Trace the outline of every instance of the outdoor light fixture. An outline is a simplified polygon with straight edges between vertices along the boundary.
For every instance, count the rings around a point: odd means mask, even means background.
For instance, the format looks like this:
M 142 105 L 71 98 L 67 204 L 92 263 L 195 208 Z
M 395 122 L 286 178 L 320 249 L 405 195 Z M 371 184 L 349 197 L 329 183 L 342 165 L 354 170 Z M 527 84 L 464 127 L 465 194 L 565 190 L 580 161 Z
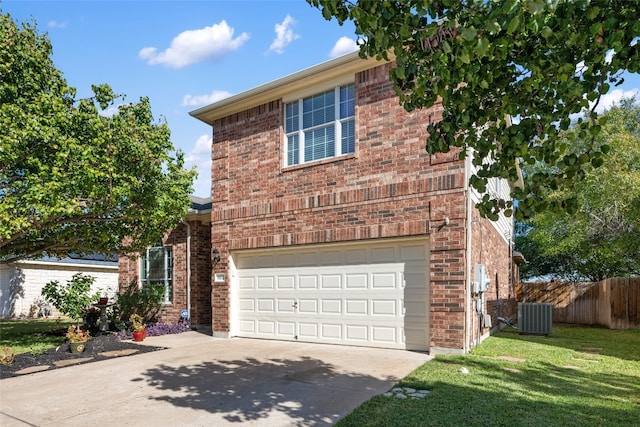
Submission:
M 212 251 L 212 256 L 213 266 L 215 266 L 219 261 L 220 263 L 221 258 L 219 250 L 216 248 L 215 247 Z

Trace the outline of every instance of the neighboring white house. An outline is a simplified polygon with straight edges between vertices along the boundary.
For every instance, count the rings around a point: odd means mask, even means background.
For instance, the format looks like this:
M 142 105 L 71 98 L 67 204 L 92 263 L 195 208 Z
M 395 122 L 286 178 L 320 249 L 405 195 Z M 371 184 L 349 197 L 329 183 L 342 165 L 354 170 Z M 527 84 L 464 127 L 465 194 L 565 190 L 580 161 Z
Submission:
M 118 288 L 118 264 L 117 257 L 108 258 L 100 255 L 96 255 L 81 257 L 73 255 L 63 258 L 43 258 L 35 260 L 27 259 L 4 265 L 0 263 L 0 318 L 6 318 L 32 316 L 38 316 L 38 303 L 41 298 L 41 292 L 46 283 L 55 280 L 62 284 L 66 284 L 77 272 L 96 278 L 91 290 L 103 290 L 110 298 L 114 296 Z

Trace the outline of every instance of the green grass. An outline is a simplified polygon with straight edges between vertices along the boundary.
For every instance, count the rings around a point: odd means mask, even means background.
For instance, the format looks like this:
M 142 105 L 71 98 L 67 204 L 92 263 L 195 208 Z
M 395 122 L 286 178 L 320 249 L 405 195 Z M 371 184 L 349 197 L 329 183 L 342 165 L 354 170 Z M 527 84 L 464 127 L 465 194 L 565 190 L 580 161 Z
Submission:
M 419 400 L 377 396 L 366 402 L 338 423 L 338 427 L 357 426 L 569 426 L 640 426 L 640 330 L 613 330 L 565 325 L 554 325 L 553 333 L 546 337 L 519 335 L 516 331 L 506 330 L 487 339 L 468 356 L 439 356 L 417 369 L 400 382 L 399 386 L 431 390 L 426 398 Z M 469 374 L 460 373 L 462 367 L 468 368 Z M 506 361 L 498 357 L 513 358 Z
M 16 354 L 25 353 L 39 354 L 43 352 L 47 349 L 61 345 L 65 340 L 64 334 L 68 327 L 74 322 L 64 319 L 35 319 L 13 320 L 0 320 L 0 348 L 7 346 L 14 350 Z

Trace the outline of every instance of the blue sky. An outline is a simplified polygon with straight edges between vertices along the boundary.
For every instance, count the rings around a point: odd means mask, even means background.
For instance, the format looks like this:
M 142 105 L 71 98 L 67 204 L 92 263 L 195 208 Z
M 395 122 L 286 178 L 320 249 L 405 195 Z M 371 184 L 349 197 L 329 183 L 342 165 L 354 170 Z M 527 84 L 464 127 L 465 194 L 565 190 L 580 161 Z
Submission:
M 211 127 L 190 116 L 189 112 L 230 95 L 242 92 L 356 49 L 354 28 L 349 22 L 342 27 L 335 21 L 326 21 L 318 10 L 308 5 L 304 0 L 272 1 L 30 1 L 0 1 L 0 9 L 19 23 L 35 18 L 40 33 L 47 33 L 53 47 L 53 59 L 57 68 L 62 71 L 69 85 L 76 87 L 80 97 L 91 96 L 91 84 L 108 83 L 117 93 L 126 95 L 126 101 L 137 102 L 140 97 L 149 97 L 155 120 L 165 117 L 172 133 L 172 143 L 185 153 L 187 166 L 197 165 L 199 174 L 193 193 L 204 198 L 210 195 L 210 159 Z
M 108 83 L 117 93 L 126 95 L 125 102 L 136 102 L 140 97 L 149 96 L 155 119 L 165 118 L 171 130 L 173 144 L 185 153 L 186 167 L 198 167 L 199 177 L 194 186 L 194 194 L 203 197 L 210 196 L 210 158 L 211 128 L 187 114 L 193 110 L 357 49 L 353 24 L 349 22 L 341 27 L 335 20 L 326 21 L 318 10 L 308 5 L 304 0 L 166 1 L 54 1 L 0 0 L 0 8 L 18 22 L 35 19 L 40 33 L 46 32 L 53 45 L 53 60 L 71 86 L 76 87 L 80 97 L 91 96 L 91 84 Z M 599 104 L 604 109 L 622 97 L 634 96 L 640 99 L 640 75 L 628 75 L 625 84 L 611 91 Z

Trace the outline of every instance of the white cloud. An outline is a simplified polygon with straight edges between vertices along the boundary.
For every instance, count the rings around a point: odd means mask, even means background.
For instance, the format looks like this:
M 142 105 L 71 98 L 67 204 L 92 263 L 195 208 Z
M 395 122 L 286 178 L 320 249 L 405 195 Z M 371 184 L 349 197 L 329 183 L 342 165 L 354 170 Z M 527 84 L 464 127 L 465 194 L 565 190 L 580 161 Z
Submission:
M 211 152 L 212 136 L 206 134 L 199 137 L 196 142 L 191 151 L 185 155 L 185 167 L 190 168 L 196 166 L 198 176 L 194 183 L 194 194 L 201 197 L 209 197 L 211 192 L 211 167 L 212 163 L 211 156 Z
M 602 96 L 596 110 L 598 113 L 602 113 L 606 110 L 610 109 L 613 105 L 619 103 L 623 99 L 630 98 L 634 98 L 640 101 L 640 88 L 634 88 L 629 90 L 615 89 Z M 590 106 L 594 105 L 590 102 Z
M 271 44 L 269 48 L 269 52 L 275 52 L 281 55 L 284 51 L 284 48 L 288 46 L 291 42 L 301 37 L 294 33 L 291 27 L 297 22 L 288 14 L 281 23 L 274 26 L 276 37 Z
M 66 22 L 59 22 L 54 20 L 47 22 L 47 26 L 48 28 L 57 29 L 62 29 L 66 28 L 67 24 Z
M 333 58 L 355 51 L 359 49 L 359 47 L 356 41 L 347 37 L 341 37 L 335 44 L 330 53 L 330 57 Z
M 230 97 L 232 94 L 228 92 L 224 91 L 220 91 L 214 90 L 211 94 L 205 95 L 192 95 L 188 94 L 184 96 L 181 105 L 184 106 L 201 106 L 208 105 L 223 99 Z
M 120 105 L 124 105 L 123 104 L 120 104 L 116 105 L 112 105 L 107 108 L 107 109 L 103 110 L 99 110 L 98 113 L 101 116 L 110 118 L 116 114 L 118 114 Z
M 191 153 L 195 155 L 204 154 L 202 153 L 211 154 L 212 137 L 209 135 L 201 135 L 198 139 Z
M 139 57 L 151 65 L 160 64 L 175 68 L 180 68 L 212 58 L 220 58 L 240 48 L 250 37 L 246 32 L 233 39 L 234 29 L 224 21 L 201 29 L 184 31 L 173 39 L 169 48 L 161 52 L 155 47 L 145 47 L 139 51 Z
M 606 94 L 602 95 L 595 111 L 599 114 L 602 114 L 605 110 L 609 110 L 612 106 L 619 103 L 622 99 L 635 98 L 640 102 L 640 88 L 635 88 L 627 90 L 617 89 L 613 90 Z M 569 119 L 574 122 L 581 118 L 585 119 L 585 112 L 570 114 Z M 589 109 L 593 108 L 595 102 L 589 102 Z

